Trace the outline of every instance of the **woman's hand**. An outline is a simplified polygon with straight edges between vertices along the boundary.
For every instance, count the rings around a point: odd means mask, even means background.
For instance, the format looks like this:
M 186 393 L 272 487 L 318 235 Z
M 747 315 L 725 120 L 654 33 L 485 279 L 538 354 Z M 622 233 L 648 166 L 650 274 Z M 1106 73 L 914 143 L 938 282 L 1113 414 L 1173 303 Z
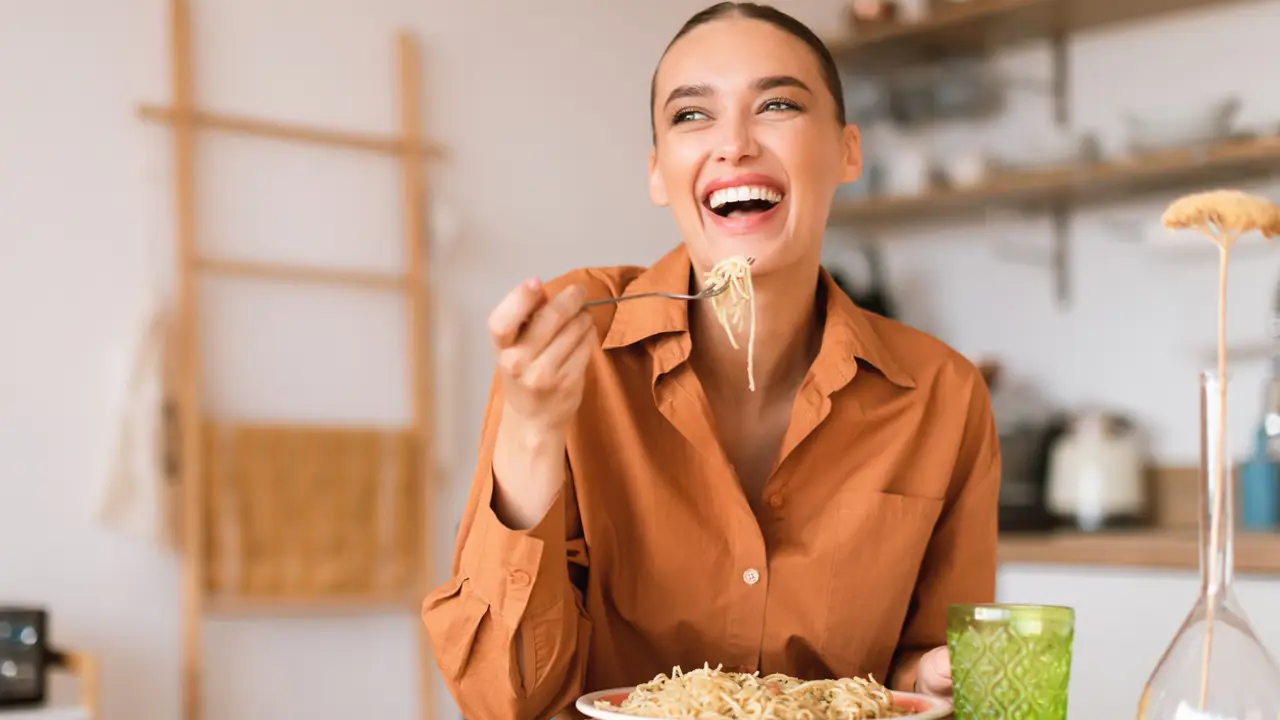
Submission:
M 596 340 L 592 318 L 582 310 L 586 295 L 582 286 L 570 286 L 549 300 L 539 281 L 534 279 L 517 286 L 495 309 L 489 319 L 489 327 L 498 358 L 505 401 L 503 418 L 515 417 L 525 429 L 535 432 L 559 432 L 565 429 L 581 402 L 585 373 Z
M 493 505 L 496 514 L 509 527 L 522 530 L 534 527 L 547 511 L 564 482 L 567 429 L 582 400 L 586 367 L 598 341 L 592 320 L 584 310 L 585 289 L 571 285 L 549 300 L 541 283 L 535 279 L 523 283 L 508 294 L 489 316 L 489 328 L 497 357 L 504 401 L 494 452 L 493 469 L 495 481 Z
M 951 697 L 953 688 L 948 650 L 946 646 L 940 646 L 934 648 L 921 657 L 917 667 L 916 689 L 919 693 L 935 697 Z

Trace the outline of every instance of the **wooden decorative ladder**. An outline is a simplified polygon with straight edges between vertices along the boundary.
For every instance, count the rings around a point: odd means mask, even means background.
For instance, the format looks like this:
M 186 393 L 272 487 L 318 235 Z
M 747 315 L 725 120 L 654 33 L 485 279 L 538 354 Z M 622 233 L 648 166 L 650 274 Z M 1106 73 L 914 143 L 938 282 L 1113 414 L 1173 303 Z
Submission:
M 203 617 L 212 610 L 255 612 L 403 609 L 416 614 L 431 577 L 430 508 L 434 464 L 425 253 L 427 243 L 425 162 L 442 153 L 421 138 L 419 55 L 414 39 L 402 32 L 397 37 L 400 135 L 389 137 L 314 128 L 202 110 L 195 103 L 190 13 L 187 0 L 171 0 L 171 106 L 141 105 L 139 116 L 171 127 L 174 152 L 177 260 L 176 435 L 183 576 L 182 720 L 202 719 Z M 400 293 L 408 305 L 410 426 L 388 430 L 375 428 L 248 424 L 208 416 L 203 408 L 198 282 L 202 273 L 258 278 L 267 281 L 337 285 Z M 195 166 L 197 130 L 254 136 L 392 156 L 401 164 L 405 261 L 404 273 L 388 274 L 218 259 L 202 256 L 197 247 Z M 421 719 L 431 720 L 434 713 L 432 658 L 422 622 L 418 622 Z

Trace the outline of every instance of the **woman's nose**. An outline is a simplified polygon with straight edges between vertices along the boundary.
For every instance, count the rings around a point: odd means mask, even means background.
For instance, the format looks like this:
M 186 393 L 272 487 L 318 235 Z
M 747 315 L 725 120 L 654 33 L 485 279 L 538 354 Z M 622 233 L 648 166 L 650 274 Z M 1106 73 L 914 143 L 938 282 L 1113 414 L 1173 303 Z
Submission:
M 722 161 L 735 164 L 755 156 L 758 152 L 757 144 L 749 120 L 732 117 L 721 121 L 720 126 L 722 133 L 717 146 L 716 159 Z

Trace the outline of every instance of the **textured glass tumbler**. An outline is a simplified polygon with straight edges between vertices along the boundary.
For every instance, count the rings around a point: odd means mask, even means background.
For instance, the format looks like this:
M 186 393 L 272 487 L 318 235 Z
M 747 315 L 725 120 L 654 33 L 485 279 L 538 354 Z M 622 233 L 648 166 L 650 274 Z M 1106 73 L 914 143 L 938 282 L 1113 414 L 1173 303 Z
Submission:
M 1064 720 L 1067 716 L 1068 691 L 1074 632 L 1074 611 L 1067 607 L 1001 604 L 950 605 L 947 616 L 947 636 L 954 690 L 954 717 L 958 720 Z

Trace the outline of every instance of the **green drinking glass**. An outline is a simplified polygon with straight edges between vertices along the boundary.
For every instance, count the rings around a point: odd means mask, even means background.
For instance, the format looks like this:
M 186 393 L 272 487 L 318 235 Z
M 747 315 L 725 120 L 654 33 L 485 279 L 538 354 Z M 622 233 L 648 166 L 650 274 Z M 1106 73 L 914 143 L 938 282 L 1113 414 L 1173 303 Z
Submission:
M 1067 607 L 1007 604 L 957 605 L 949 606 L 947 616 L 947 634 L 954 693 L 954 717 L 959 720 L 1065 720 L 1067 716 L 1068 692 L 1074 630 L 1074 610 Z

